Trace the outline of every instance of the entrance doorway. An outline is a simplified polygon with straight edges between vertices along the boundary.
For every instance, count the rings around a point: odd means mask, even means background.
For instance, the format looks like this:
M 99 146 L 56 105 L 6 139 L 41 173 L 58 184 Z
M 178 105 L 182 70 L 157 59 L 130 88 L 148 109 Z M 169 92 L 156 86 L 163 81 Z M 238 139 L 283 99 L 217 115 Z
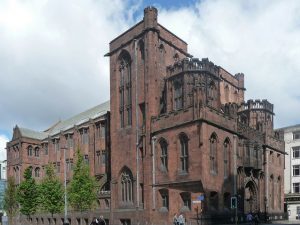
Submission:
M 247 213 L 252 212 L 250 213 L 257 212 L 258 212 L 258 208 L 257 191 L 255 184 L 253 181 L 249 181 L 246 185 L 245 187 L 244 198 L 244 212 Z

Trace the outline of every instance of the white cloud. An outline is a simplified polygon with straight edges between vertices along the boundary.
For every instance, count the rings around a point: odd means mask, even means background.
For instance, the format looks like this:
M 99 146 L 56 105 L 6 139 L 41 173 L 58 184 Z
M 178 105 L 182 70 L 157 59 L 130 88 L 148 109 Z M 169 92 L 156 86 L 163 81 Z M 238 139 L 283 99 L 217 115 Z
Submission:
M 126 10 L 137 6 L 133 4 L 130 8 L 127 1 L 118 0 L 84 1 L 62 1 L 58 0 L 12 1 L 6 0 L 0 2 L 0 81 L 1 85 L 0 94 L 1 105 L 0 110 L 1 117 L 0 119 L 1 129 L 12 131 L 12 127 L 16 124 L 34 129 L 43 129 L 60 119 L 64 119 L 109 99 L 109 59 L 103 56 L 109 51 L 109 42 L 122 32 L 129 28 L 129 24 L 134 24 L 131 14 Z
M 109 99 L 109 59 L 102 56 L 109 51 L 109 42 L 138 21 L 142 17 L 141 1 L 104 0 L 98 1 L 88 0 L 84 1 L 36 0 L 29 1 L 3 0 L 0 4 L 0 104 L 0 119 L 1 129 L 11 132 L 14 124 L 39 130 L 46 128 L 59 119 L 63 119 Z M 203 0 L 192 6 L 184 8 L 159 9 L 159 22 L 188 43 L 190 53 L 199 58 L 206 57 L 232 73 L 245 72 L 246 98 L 266 98 L 275 104 L 276 122 L 278 127 L 300 122 L 297 113 L 300 107 L 300 95 L 297 90 L 300 79 L 300 20 L 297 13 L 300 9 L 300 1 L 249 1 L 213 1 Z M 137 13 L 140 17 L 134 18 Z
M 226 69 L 233 74 L 240 72 L 245 73 L 246 98 L 267 99 L 275 105 L 275 126 L 285 126 L 297 123 L 300 123 L 300 118 L 298 114 L 300 107 L 300 95 L 298 91 L 298 86 L 300 82 L 300 66 L 299 62 L 300 54 L 300 21 L 299 17 L 300 5 L 299 1 L 260 1 L 210 1 L 206 0 L 198 3 L 196 7 L 185 8 L 174 10 L 163 10 L 160 14 L 159 21 L 189 44 L 189 51 L 196 57 L 203 58 L 208 57 L 210 60 Z
M 10 141 L 9 140 L 6 136 L 2 135 L 0 135 L 0 161 L 5 160 L 6 160 L 7 156 L 6 158 L 6 148 L 5 150 L 6 146 L 6 142 Z

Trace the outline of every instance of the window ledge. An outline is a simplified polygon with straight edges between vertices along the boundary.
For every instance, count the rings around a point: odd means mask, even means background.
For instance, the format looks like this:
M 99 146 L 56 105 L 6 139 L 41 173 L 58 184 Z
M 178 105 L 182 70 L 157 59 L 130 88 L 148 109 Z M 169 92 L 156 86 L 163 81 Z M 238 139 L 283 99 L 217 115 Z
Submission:
M 168 213 L 169 211 L 167 207 L 161 207 L 159 210 L 159 212 L 164 213 Z
M 160 171 L 166 174 L 168 173 L 168 170 L 165 166 L 161 165 L 160 167 Z
M 192 210 L 188 207 L 187 206 L 183 206 L 180 210 L 180 212 L 188 212 Z
M 210 171 L 210 174 L 216 176 L 218 175 L 218 173 L 214 171 Z
M 188 174 L 188 172 L 186 171 L 179 171 L 179 175 L 182 176 L 187 176 Z

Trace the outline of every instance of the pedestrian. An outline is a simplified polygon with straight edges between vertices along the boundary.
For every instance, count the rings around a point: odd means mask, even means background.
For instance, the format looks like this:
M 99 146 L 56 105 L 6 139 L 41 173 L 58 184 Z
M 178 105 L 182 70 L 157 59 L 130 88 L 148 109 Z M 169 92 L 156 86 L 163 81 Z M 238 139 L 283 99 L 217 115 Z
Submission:
M 89 224 L 92 225 L 97 225 L 97 220 L 95 216 L 92 220 L 93 221 Z
M 173 219 L 173 225 L 178 225 L 178 218 L 176 213 L 175 212 Z
M 106 225 L 106 223 L 104 217 L 101 215 L 98 221 L 98 225 Z
M 256 213 L 254 217 L 254 221 L 255 225 L 258 225 L 259 221 L 258 213 Z
M 181 225 L 185 225 L 185 219 L 183 215 L 181 213 L 178 218 L 178 224 Z
M 246 217 L 247 223 L 248 221 L 251 225 L 253 221 L 253 217 L 251 213 L 248 213 Z

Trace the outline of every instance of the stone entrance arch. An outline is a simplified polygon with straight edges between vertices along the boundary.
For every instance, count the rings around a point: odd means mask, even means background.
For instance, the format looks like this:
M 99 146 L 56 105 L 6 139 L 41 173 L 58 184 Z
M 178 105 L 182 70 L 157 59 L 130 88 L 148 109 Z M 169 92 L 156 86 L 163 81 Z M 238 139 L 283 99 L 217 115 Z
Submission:
M 254 182 L 255 181 L 248 181 L 245 186 L 244 193 L 244 211 L 245 213 L 254 212 L 258 212 L 258 193 L 256 185 Z

